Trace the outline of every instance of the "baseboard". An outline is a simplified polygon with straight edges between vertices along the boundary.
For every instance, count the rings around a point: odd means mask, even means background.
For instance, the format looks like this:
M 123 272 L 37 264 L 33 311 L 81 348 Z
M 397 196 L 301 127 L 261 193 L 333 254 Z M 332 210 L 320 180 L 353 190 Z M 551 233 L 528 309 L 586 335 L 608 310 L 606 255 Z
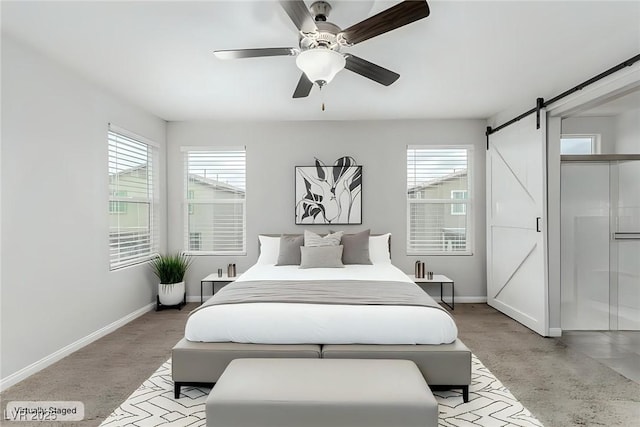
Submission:
M 201 302 L 201 298 L 198 294 L 198 296 L 187 296 L 186 299 L 187 302 L 195 302 L 199 303 Z M 204 298 L 205 301 L 212 296 L 210 295 L 205 295 Z
M 562 335 L 562 329 L 560 328 L 549 328 L 549 336 L 552 337 L 561 337 Z
M 0 391 L 3 391 L 23 380 L 47 367 L 78 350 L 108 334 L 146 313 L 155 309 L 156 304 L 155 302 L 145 306 L 86 336 L 41 359 L 22 369 L 4 378 L 0 379 Z
M 460 296 L 456 296 L 455 299 L 455 303 L 486 303 L 487 301 L 487 297 L 485 296 L 468 297 Z M 447 297 L 445 297 L 445 301 L 448 301 Z

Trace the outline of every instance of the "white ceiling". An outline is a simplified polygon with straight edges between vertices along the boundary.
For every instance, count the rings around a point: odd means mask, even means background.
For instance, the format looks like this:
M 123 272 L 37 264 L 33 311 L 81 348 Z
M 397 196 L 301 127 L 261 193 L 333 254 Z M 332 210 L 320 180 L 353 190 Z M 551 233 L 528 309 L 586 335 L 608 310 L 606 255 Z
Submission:
M 293 56 L 222 61 L 211 55 L 214 49 L 297 46 L 296 30 L 276 1 L 196 1 L 62 2 L 2 1 L 2 32 L 33 47 L 155 115 L 170 121 L 209 119 L 272 120 L 443 118 L 488 118 L 502 111 L 535 103 L 536 97 L 550 98 L 640 52 L 640 1 L 494 1 L 429 1 L 431 16 L 348 49 L 351 53 L 399 73 L 401 77 L 393 86 L 385 87 L 345 70 L 319 94 L 316 87 L 307 99 L 291 99 L 300 74 Z M 398 2 L 390 1 L 330 1 L 334 7 L 329 19 L 343 29 Z M 323 100 L 327 111 L 319 110 Z

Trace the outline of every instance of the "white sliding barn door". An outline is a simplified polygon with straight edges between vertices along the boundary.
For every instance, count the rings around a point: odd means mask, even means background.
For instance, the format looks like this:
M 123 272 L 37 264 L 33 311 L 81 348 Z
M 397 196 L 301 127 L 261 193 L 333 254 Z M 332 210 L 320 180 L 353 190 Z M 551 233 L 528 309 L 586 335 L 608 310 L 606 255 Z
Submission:
M 536 115 L 532 114 L 490 135 L 487 156 L 487 282 L 488 304 L 543 336 L 548 336 L 548 308 L 546 212 L 546 113 L 544 109 L 540 113 L 540 128 L 536 130 Z

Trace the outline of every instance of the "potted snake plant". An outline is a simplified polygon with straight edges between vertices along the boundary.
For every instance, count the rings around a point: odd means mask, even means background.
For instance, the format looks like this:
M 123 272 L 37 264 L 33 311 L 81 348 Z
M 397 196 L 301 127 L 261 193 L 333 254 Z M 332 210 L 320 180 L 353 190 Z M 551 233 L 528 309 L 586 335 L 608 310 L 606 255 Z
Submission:
M 161 280 L 158 286 L 157 306 L 155 310 L 159 310 L 164 306 L 177 306 L 180 310 L 186 303 L 186 297 L 184 277 L 192 261 L 191 257 L 182 253 L 175 253 L 177 254 L 160 255 L 150 261 L 150 266 L 155 275 Z

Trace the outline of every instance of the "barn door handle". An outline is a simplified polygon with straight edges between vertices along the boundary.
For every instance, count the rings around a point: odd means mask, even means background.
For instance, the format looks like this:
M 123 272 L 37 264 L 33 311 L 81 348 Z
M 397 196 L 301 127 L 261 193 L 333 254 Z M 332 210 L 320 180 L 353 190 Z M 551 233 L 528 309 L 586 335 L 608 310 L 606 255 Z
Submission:
M 537 232 L 541 232 L 540 225 L 540 223 L 541 217 L 537 217 L 536 220 L 536 230 Z
M 615 240 L 632 239 L 636 240 L 640 240 L 640 232 L 615 232 L 614 234 L 613 232 L 613 237 Z

